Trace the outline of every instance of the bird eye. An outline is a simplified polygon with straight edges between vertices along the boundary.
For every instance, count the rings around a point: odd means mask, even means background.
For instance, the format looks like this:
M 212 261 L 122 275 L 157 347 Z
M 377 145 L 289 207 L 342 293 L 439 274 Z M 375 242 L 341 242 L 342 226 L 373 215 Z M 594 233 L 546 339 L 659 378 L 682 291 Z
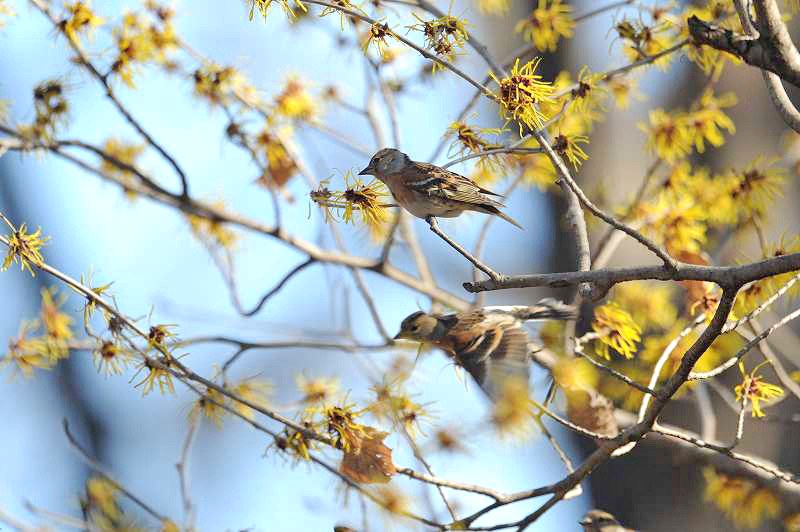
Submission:
M 419 326 L 418 325 L 414 325 L 413 327 L 412 325 L 411 331 L 414 332 L 418 331 L 419 330 Z

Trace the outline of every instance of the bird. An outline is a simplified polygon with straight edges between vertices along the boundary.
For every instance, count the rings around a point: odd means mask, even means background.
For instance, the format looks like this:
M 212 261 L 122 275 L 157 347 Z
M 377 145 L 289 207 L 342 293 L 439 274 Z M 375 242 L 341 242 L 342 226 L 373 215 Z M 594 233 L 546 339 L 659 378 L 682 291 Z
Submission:
M 393 148 L 384 148 L 374 154 L 367 167 L 360 171 L 358 175 L 372 175 L 387 185 L 398 204 L 413 215 L 431 223 L 431 218 L 443 217 L 447 218 L 459 216 L 465 211 L 474 211 L 497 216 L 523 230 L 522 225 L 500 210 L 506 205 L 488 196 L 504 197 L 480 186 L 468 178 L 430 163 L 413 161 L 405 153 Z
M 528 382 L 529 366 L 528 334 L 521 324 L 526 321 L 555 319 L 567 320 L 576 318 L 576 309 L 552 298 L 546 298 L 531 306 L 503 306 L 485 307 L 467 312 L 443 315 L 426 313 L 421 311 L 414 312 L 403 320 L 395 340 L 410 340 L 433 345 L 442 350 L 469 373 L 489 399 L 496 400 L 507 378 L 516 377 Z
M 632 529 L 626 528 L 621 525 L 614 516 L 609 513 L 602 510 L 594 509 L 586 513 L 584 517 L 579 522 L 582 526 L 585 532 L 636 532 Z

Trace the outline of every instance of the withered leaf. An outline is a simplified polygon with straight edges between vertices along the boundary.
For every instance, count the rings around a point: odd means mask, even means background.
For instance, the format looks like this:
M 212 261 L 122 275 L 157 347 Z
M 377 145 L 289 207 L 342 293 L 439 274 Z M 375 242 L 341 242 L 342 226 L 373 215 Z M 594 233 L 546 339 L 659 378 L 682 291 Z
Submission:
M 340 466 L 340 472 L 355 482 L 371 484 L 378 483 L 387 483 L 397 471 L 392 461 L 392 450 L 384 444 L 383 439 L 389 434 L 370 427 L 365 427 L 365 434 L 354 438 L 350 448 L 345 451 Z

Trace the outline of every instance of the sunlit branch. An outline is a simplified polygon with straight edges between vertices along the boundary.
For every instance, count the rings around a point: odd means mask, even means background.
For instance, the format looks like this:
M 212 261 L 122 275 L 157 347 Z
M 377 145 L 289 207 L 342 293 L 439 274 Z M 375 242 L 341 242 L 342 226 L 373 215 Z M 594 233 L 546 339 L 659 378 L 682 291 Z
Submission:
M 470 292 L 543 286 L 558 288 L 584 283 L 592 283 L 603 294 L 612 286 L 619 283 L 637 280 L 686 281 L 705 281 L 714 283 L 720 286 L 740 286 L 749 282 L 784 273 L 800 270 L 800 252 L 766 259 L 756 262 L 735 266 L 710 266 L 690 264 L 676 261 L 674 270 L 661 265 L 614 268 L 606 268 L 588 271 L 504 276 L 497 281 L 489 279 L 475 283 L 465 283 L 464 287 Z

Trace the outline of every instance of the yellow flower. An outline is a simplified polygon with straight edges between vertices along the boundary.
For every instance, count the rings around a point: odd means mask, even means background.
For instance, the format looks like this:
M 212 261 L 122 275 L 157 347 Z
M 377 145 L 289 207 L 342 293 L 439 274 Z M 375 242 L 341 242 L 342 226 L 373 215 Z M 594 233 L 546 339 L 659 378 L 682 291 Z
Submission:
M 23 223 L 9 235 L 5 235 L 8 241 L 8 250 L 0 270 L 5 271 L 13 264 L 19 263 L 21 271 L 28 270 L 33 278 L 35 272 L 32 266 L 40 266 L 44 263 L 44 259 L 41 253 L 41 247 L 47 244 L 50 238 L 41 236 L 41 228 L 39 228 L 33 233 L 28 234 L 26 224 Z
M 267 407 L 269 404 L 269 397 L 273 394 L 274 386 L 270 382 L 258 379 L 250 378 L 241 381 L 229 388 L 231 393 L 251 403 L 261 407 Z M 247 419 L 252 420 L 255 418 L 255 411 L 249 406 L 234 400 L 233 409 Z
M 186 217 L 192 232 L 198 239 L 206 245 L 212 247 L 217 246 L 224 249 L 232 250 L 237 242 L 237 235 L 223 222 L 203 216 L 190 214 Z M 225 206 L 223 201 L 217 201 L 211 205 L 217 210 L 224 210 Z
M 111 66 L 111 71 L 118 75 L 122 81 L 130 87 L 134 87 L 133 78 L 134 70 L 137 66 L 152 62 L 159 63 L 170 69 L 172 64 L 169 58 L 171 53 L 178 48 L 179 42 L 173 26 L 171 12 L 166 10 L 163 17 L 154 17 L 155 21 L 148 20 L 145 16 L 130 12 L 124 14 L 121 26 L 114 29 L 113 34 L 116 43 L 117 55 Z
M 193 75 L 194 83 L 194 92 L 196 96 L 204 98 L 212 105 L 217 105 L 226 103 L 231 93 L 236 86 L 240 81 L 240 75 L 235 68 L 228 66 L 224 67 L 212 63 L 208 63 L 195 70 Z
M 6 18 L 10 18 L 15 16 L 15 12 L 4 0 L 0 0 L 0 30 L 4 27 Z M 0 118 L 2 115 L 0 113 Z
M 563 157 L 566 157 L 576 171 L 583 161 L 588 160 L 588 156 L 579 144 L 588 144 L 589 138 L 583 135 L 567 135 L 559 134 L 553 140 L 553 149 Z
M 85 486 L 88 506 L 98 510 L 105 516 L 111 519 L 116 520 L 120 518 L 122 514 L 116 500 L 116 496 L 119 490 L 116 484 L 104 477 L 91 477 L 86 482 Z
M 320 18 L 333 14 L 338 13 L 340 17 L 340 27 L 343 32 L 345 28 L 345 21 L 353 17 L 346 14 L 338 8 L 346 9 L 364 14 L 364 11 L 357 5 L 350 2 L 350 0 L 333 0 L 332 3 L 334 7 L 329 6 L 325 6 L 320 13 Z
M 447 156 L 463 157 L 470 154 L 476 154 L 501 147 L 501 143 L 491 142 L 483 137 L 486 135 L 500 135 L 503 130 L 498 128 L 480 128 L 472 126 L 460 121 L 457 121 L 450 124 L 446 132 L 445 136 L 454 138 Z M 490 155 L 478 159 L 477 165 L 483 170 L 498 166 L 498 158 Z
M 631 97 L 641 100 L 643 97 L 637 89 L 638 81 L 628 76 L 614 76 L 606 81 L 606 84 L 614 98 L 617 108 L 621 110 L 626 110 L 629 106 Z
M 336 448 L 341 449 L 348 452 L 364 438 L 367 434 L 365 426 L 354 421 L 363 414 L 363 411 L 356 411 L 354 404 L 347 403 L 336 406 L 332 405 L 324 405 L 305 409 L 307 414 L 318 414 L 322 417 L 325 428 L 332 439 Z
M 516 377 L 508 377 L 503 382 L 493 407 L 491 420 L 495 427 L 501 435 L 510 435 L 522 438 L 527 436 L 531 433 L 533 408 L 534 404 L 529 393 L 528 382 L 524 379 Z
M 385 378 L 381 383 L 370 388 L 375 395 L 375 400 L 369 407 L 372 414 L 379 419 L 389 418 L 395 425 L 401 426 L 413 439 L 418 433 L 422 433 L 421 423 L 431 417 L 424 405 L 415 402 L 409 394 L 402 389 L 402 378 Z
M 413 14 L 419 22 L 409 27 L 409 29 L 422 32 L 425 38 L 425 46 L 441 57 L 450 61 L 454 60 L 457 49 L 462 49 L 469 38 L 467 29 L 468 23 L 465 19 L 459 18 L 448 14 L 433 20 L 426 21 Z M 433 73 L 440 69 L 444 68 L 439 62 L 433 62 Z
M 303 433 L 288 429 L 284 429 L 275 439 L 273 443 L 268 447 L 268 451 L 273 450 L 291 455 L 297 462 L 301 460 L 310 460 L 310 451 L 315 448 L 316 444 L 314 440 L 308 439 Z
M 522 178 L 524 183 L 534 185 L 542 191 L 552 190 L 556 188 L 556 184 L 557 174 L 552 162 L 546 154 L 534 154 L 523 157 L 522 161 Z
M 358 213 L 363 223 L 369 228 L 380 227 L 387 222 L 389 216 L 384 199 L 388 199 L 388 190 L 380 180 L 374 179 L 365 185 L 359 178 L 354 178 L 349 170 L 344 177 L 346 189 L 342 192 L 332 191 L 327 188 L 328 180 L 322 181 L 319 189 L 310 192 L 310 198 L 323 209 L 327 221 L 340 217 L 343 222 L 355 224 L 354 214 Z
M 727 174 L 727 178 L 731 185 L 730 194 L 745 219 L 752 216 L 764 216 L 776 198 L 782 195 L 782 188 L 786 179 L 785 168 L 774 166 L 776 159 L 769 159 L 762 155 L 753 160 L 742 172 L 731 171 Z
M 368 30 L 362 44 L 362 48 L 366 54 L 370 44 L 373 44 L 378 52 L 379 56 L 383 56 L 385 51 L 388 46 L 387 38 L 394 35 L 386 23 L 381 24 L 379 21 L 372 24 Z
M 195 401 L 189 413 L 189 418 L 192 422 L 196 422 L 199 416 L 202 415 L 213 423 L 217 428 L 221 428 L 223 423 L 223 417 L 226 412 L 222 405 L 226 405 L 226 398 L 222 393 L 215 389 L 211 388 L 207 388 L 205 394 Z
M 672 287 L 664 283 L 641 281 L 634 281 L 615 285 L 612 298 L 622 307 L 628 309 L 634 321 L 639 324 L 645 329 L 655 328 L 666 329 L 672 326 L 676 321 L 678 312 L 672 301 L 673 292 Z
M 478 9 L 481 14 L 500 15 L 506 14 L 510 7 L 510 0 L 478 0 Z
M 327 378 L 323 377 L 313 378 L 308 378 L 301 374 L 296 377 L 296 385 L 303 395 L 301 401 L 307 404 L 311 404 L 326 403 L 333 400 L 339 394 L 339 383 L 337 378 Z
M 718 472 L 711 467 L 707 467 L 702 471 L 706 481 L 705 500 L 713 502 L 737 527 L 756 528 L 767 518 L 774 518 L 779 515 L 781 506 L 780 499 L 767 487 L 761 486 L 750 480 L 729 475 Z
M 515 27 L 515 32 L 522 33 L 525 40 L 533 43 L 539 51 L 555 51 L 560 37 L 572 38 L 575 23 L 571 16 L 572 8 L 568 5 L 561 4 L 561 0 L 539 0 L 538 6 L 527 19 L 519 21 Z
M 552 101 L 553 85 L 549 82 L 542 81 L 542 77 L 535 72 L 542 58 L 536 58 L 519 67 L 520 62 L 517 58 L 508 77 L 498 78 L 491 72 L 490 77 L 499 85 L 499 94 L 493 96 L 500 105 L 500 114 L 506 121 L 517 120 L 520 124 L 520 135 L 523 131 L 522 124 L 531 129 L 541 128 L 547 117 L 537 107 L 540 103 Z
M 296 119 L 310 121 L 316 118 L 319 113 L 318 105 L 309 92 L 305 83 L 296 76 L 290 76 L 286 82 L 283 91 L 275 98 L 276 112 L 285 117 L 291 119 Z
M 75 42 L 79 42 L 79 34 L 86 33 L 90 35 L 93 30 L 103 24 L 104 20 L 92 11 L 90 2 L 77 1 L 66 5 L 68 16 L 62 23 L 62 29 L 68 39 Z
M 41 292 L 41 299 L 42 299 L 40 316 L 47 335 L 55 339 L 64 340 L 68 340 L 74 337 L 71 327 L 73 320 L 70 316 L 60 311 L 60 307 L 64 304 L 66 298 L 63 294 L 59 296 L 58 292 L 56 288 L 44 288 Z
M 292 130 L 288 126 L 276 129 L 270 128 L 271 124 L 267 123 L 255 138 L 255 146 L 260 156 L 264 157 L 266 167 L 264 175 L 260 176 L 257 182 L 266 187 L 276 187 L 280 188 L 287 184 L 299 171 L 298 165 L 289 149 Z
M 93 352 L 94 363 L 97 371 L 102 372 L 107 376 L 113 374 L 121 374 L 126 367 L 128 362 L 133 359 L 132 353 L 111 341 L 103 341 Z
M 643 228 L 646 232 L 652 233 L 663 242 L 669 253 L 677 256 L 683 253 L 696 254 L 700 253 L 703 245 L 707 239 L 707 228 L 706 219 L 708 212 L 701 205 L 697 205 L 691 197 L 684 196 L 672 202 L 664 197 L 660 197 L 655 207 L 653 220 L 645 224 Z
M 655 153 L 660 158 L 669 163 L 673 163 L 690 155 L 692 146 L 692 135 L 683 113 L 670 114 L 661 109 L 656 109 L 649 112 L 649 126 L 639 123 L 639 128 L 648 134 L 647 146 L 651 153 Z
M 671 47 L 674 43 L 673 37 L 663 34 L 671 28 L 669 23 L 660 24 L 650 27 L 638 21 L 634 23 L 625 20 L 615 26 L 619 36 L 624 40 L 623 52 L 631 62 L 648 59 Z M 664 71 L 671 61 L 673 54 L 667 54 L 656 60 L 654 64 Z
M 108 138 L 103 145 L 103 151 L 109 156 L 122 164 L 117 164 L 105 158 L 101 158 L 101 164 L 100 169 L 102 173 L 116 177 L 122 182 L 125 192 L 129 199 L 133 199 L 136 194 L 134 191 L 126 186 L 134 183 L 136 179 L 134 172 L 132 170 L 136 165 L 138 157 L 145 151 L 145 145 L 141 144 L 129 144 L 121 140 L 113 138 Z
M 170 519 L 166 519 L 161 522 L 161 527 L 160 532 L 180 532 L 180 529 L 176 523 Z
M 726 141 L 720 129 L 726 129 L 729 134 L 734 134 L 736 130 L 733 122 L 728 115 L 724 113 L 723 109 L 736 105 L 737 101 L 735 93 L 729 92 L 718 98 L 714 95 L 712 90 L 708 89 L 703 94 L 698 103 L 688 115 L 687 120 L 691 135 L 694 139 L 695 149 L 702 154 L 705 150 L 705 140 L 715 147 L 721 147 Z
M 788 254 L 800 252 L 800 235 L 796 235 L 788 238 L 783 234 L 777 243 L 768 245 L 765 254 L 765 258 L 782 256 Z M 797 272 L 788 272 L 786 273 L 770 277 L 766 279 L 770 284 L 772 290 L 777 291 L 791 279 L 797 275 Z M 788 296 L 793 298 L 800 295 L 800 282 L 796 282 L 788 291 Z
M 152 391 L 157 385 L 161 394 L 168 392 L 174 394 L 174 385 L 172 379 L 172 375 L 168 370 L 172 362 L 164 356 L 160 356 L 156 362 L 146 359 L 142 361 L 136 373 L 133 378 L 135 379 L 137 374 L 146 368 L 147 372 L 147 376 L 134 386 L 137 387 L 142 386 L 142 396 L 146 395 Z
M 553 368 L 552 374 L 555 382 L 563 389 L 568 391 L 583 391 L 596 389 L 599 380 L 597 372 L 592 364 L 588 361 L 582 358 L 566 357 L 559 357 Z
M 739 362 L 739 369 L 743 379 L 742 383 L 736 386 L 735 390 L 737 401 L 742 400 L 745 396 L 752 406 L 752 417 L 764 417 L 765 414 L 761 408 L 761 401 L 768 401 L 783 396 L 784 392 L 780 386 L 763 382 L 762 377 L 757 374 L 758 370 L 769 362 L 766 360 L 754 368 L 749 374 L 745 372 L 743 360 Z
M 290 5 L 289 0 L 249 0 L 251 7 L 249 14 L 249 19 L 253 20 L 255 11 L 257 8 L 265 20 L 270 7 L 274 3 L 278 3 L 286 15 L 291 19 L 297 17 L 293 7 Z M 295 5 L 305 13 L 307 9 L 301 0 L 294 0 Z
M 29 336 L 39 328 L 39 321 L 23 321 L 17 336 L 9 340 L 7 353 L 0 361 L 0 366 L 15 364 L 15 372 L 21 372 L 26 379 L 32 376 L 34 369 L 52 369 L 54 361 L 49 355 L 46 341 L 42 338 L 33 338 Z
M 633 319 L 631 315 L 616 303 L 612 301 L 595 309 L 595 318 L 592 324 L 592 328 L 599 336 L 596 345 L 597 353 L 607 360 L 611 359 L 609 347 L 627 359 L 633 358 L 637 348 L 636 344 L 641 341 L 641 328 Z

